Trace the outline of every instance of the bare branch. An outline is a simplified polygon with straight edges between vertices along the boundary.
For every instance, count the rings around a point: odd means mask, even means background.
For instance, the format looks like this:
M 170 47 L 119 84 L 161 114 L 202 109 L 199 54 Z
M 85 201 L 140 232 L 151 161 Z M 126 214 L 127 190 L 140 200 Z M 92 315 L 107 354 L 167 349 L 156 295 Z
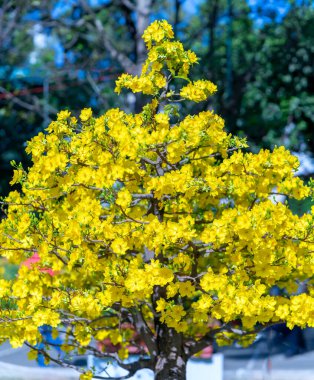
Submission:
M 136 223 L 141 224 L 149 224 L 149 222 L 147 221 L 143 221 L 137 220 L 133 218 L 126 214 L 122 207 L 120 206 L 118 206 L 124 216 L 129 220 Z
M 152 199 L 154 197 L 153 194 L 132 194 L 132 197 L 135 199 Z
M 135 11 L 137 10 L 136 5 L 134 4 L 129 0 L 120 0 L 123 5 L 130 10 Z
M 93 78 L 90 72 L 91 71 L 87 71 L 87 79 L 91 87 L 97 95 L 102 104 L 106 107 L 108 106 L 108 103 L 104 96 L 103 97 L 102 92 L 101 90 Z
M 10 92 L 5 89 L 4 87 L 0 87 L 0 93 L 5 94 L 7 99 L 11 100 L 12 102 L 29 111 L 34 112 L 38 114 L 43 118 L 44 118 L 44 112 L 43 108 L 39 103 L 37 98 L 36 97 L 32 97 L 33 103 L 34 104 L 26 102 L 15 96 Z M 57 113 L 57 110 L 52 107 L 49 104 L 50 113 Z
M 124 70 L 133 74 L 137 73 L 137 68 L 135 64 L 128 58 L 128 56 L 123 53 L 115 48 L 110 40 L 107 35 L 105 31 L 104 27 L 92 8 L 89 5 L 86 0 L 80 0 L 80 3 L 85 11 L 92 16 L 93 23 L 96 28 L 98 32 L 104 47 L 110 54 L 113 59 L 116 59 Z
M 139 310 L 134 309 L 132 315 L 133 313 L 134 322 L 137 332 L 139 332 L 145 343 L 153 360 L 156 358 L 157 354 L 157 347 L 156 340 L 153 333 L 152 332 L 146 323 L 141 311 Z

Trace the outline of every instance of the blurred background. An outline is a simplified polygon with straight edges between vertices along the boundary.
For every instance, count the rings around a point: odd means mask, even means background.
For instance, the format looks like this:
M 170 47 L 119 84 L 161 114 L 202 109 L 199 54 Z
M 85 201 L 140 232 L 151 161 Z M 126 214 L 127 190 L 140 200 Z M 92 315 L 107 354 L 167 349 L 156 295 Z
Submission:
M 314 150 L 314 1 L 304 0 L 96 0 L 0 0 L 0 195 L 6 195 L 12 171 L 10 161 L 22 162 L 26 167 L 29 159 L 24 153 L 25 142 L 47 126 L 60 109 L 70 109 L 74 114 L 84 107 L 92 107 L 95 113 L 99 114 L 112 107 L 120 107 L 129 111 L 138 111 L 143 101 L 131 94 L 118 97 L 113 91 L 115 78 L 122 72 L 137 73 L 145 57 L 145 47 L 141 39 L 141 35 L 149 23 L 156 19 L 164 18 L 173 24 L 175 33 L 183 42 L 185 46 L 195 50 L 202 60 L 194 69 L 195 78 L 205 77 L 216 83 L 219 88 L 217 95 L 193 108 L 192 113 L 211 107 L 226 119 L 226 127 L 230 132 L 247 136 L 252 150 L 283 144 L 299 155 L 303 164 L 301 174 L 308 177 L 314 172 L 314 166 L 311 158 Z
M 298 156 L 302 164 L 298 174 L 308 180 L 314 173 L 314 34 L 314 1 L 305 0 L 72 0 L 0 0 L 0 195 L 7 194 L 12 173 L 11 161 L 22 162 L 24 167 L 29 166 L 29 158 L 24 152 L 26 141 L 48 126 L 59 110 L 68 109 L 77 115 L 83 107 L 92 107 L 97 116 L 112 107 L 120 107 L 126 111 L 138 112 L 143 104 L 143 99 L 132 94 L 117 95 L 113 92 L 115 79 L 123 72 L 137 74 L 146 56 L 145 47 L 141 39 L 142 33 L 153 20 L 165 18 L 173 25 L 176 36 L 189 48 L 193 49 L 200 58 L 200 63 L 194 67 L 194 77 L 210 79 L 219 86 L 219 92 L 207 102 L 200 103 L 185 111 L 193 113 L 212 108 L 226 119 L 226 130 L 241 136 L 247 136 L 252 151 L 283 144 Z M 260 335 L 254 345 L 246 350 L 234 347 L 225 350 L 225 368 L 232 374 L 237 370 L 245 368 L 250 371 L 257 366 L 268 371 L 272 368 L 308 369 L 313 379 L 314 341 L 314 329 L 303 331 L 295 330 L 291 333 L 282 325 L 277 331 L 267 331 Z M 17 353 L 6 347 L 0 353 L 2 362 L 28 364 L 25 353 Z M 301 203 L 289 201 L 297 214 L 306 213 L 311 203 L 310 199 Z M 16 268 L 6 266 L 6 277 L 15 276 Z M 270 357 L 274 354 L 280 354 L 271 363 Z M 297 372 L 291 372 L 294 380 Z

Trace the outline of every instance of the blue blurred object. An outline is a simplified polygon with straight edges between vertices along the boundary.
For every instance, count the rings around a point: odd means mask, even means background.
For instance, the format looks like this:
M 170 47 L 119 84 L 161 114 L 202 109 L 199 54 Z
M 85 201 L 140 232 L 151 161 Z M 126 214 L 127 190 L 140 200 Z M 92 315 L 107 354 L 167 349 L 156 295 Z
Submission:
M 35 346 L 38 349 L 44 349 L 46 344 L 49 344 L 57 353 L 60 358 L 62 357 L 63 353 L 60 346 L 62 345 L 62 339 L 58 336 L 57 338 L 53 338 L 52 335 L 52 327 L 47 325 L 42 325 L 44 326 L 39 327 L 40 334 L 42 335 L 43 341 Z M 43 354 L 39 352 L 37 358 L 38 365 L 41 367 L 45 367 L 49 366 L 45 363 L 45 359 L 44 354 Z
M 264 331 L 270 332 L 274 332 L 274 336 L 271 340 L 271 346 L 281 344 L 283 348 L 283 352 L 286 357 L 289 357 L 304 353 L 306 350 L 306 343 L 304 337 L 303 332 L 301 328 L 296 325 L 292 330 L 287 327 L 285 323 L 281 323 L 279 324 L 268 328 Z

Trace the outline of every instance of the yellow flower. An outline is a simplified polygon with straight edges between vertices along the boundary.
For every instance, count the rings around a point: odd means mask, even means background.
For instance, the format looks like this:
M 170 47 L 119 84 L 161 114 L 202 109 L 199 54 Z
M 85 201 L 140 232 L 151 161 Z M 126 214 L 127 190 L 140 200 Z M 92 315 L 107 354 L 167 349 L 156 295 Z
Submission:
M 211 82 L 209 81 L 203 80 L 199 80 L 192 83 L 190 83 L 186 86 L 181 89 L 180 93 L 181 97 L 197 102 L 203 101 L 207 99 L 209 96 L 214 94 L 217 90 L 217 86 Z
M 163 40 L 166 39 L 171 39 L 175 36 L 173 32 L 172 27 L 167 21 L 163 20 L 159 21 L 160 20 L 155 20 L 145 31 L 142 37 L 145 42 L 149 50 L 154 42 L 159 43 Z
M 23 179 L 24 175 L 24 171 L 21 169 L 16 169 L 18 170 L 14 170 L 14 174 L 12 180 L 10 181 L 10 185 L 13 185 L 20 182 Z
M 91 371 L 87 371 L 80 375 L 79 379 L 82 380 L 92 380 L 93 378 L 93 372 Z
M 169 116 L 163 113 L 160 113 L 155 115 L 155 119 L 158 124 L 167 125 L 169 124 Z
M 92 112 L 91 108 L 85 108 L 81 111 L 80 118 L 82 122 L 87 122 L 92 116 Z
M 64 121 L 68 119 L 71 115 L 71 112 L 67 110 L 62 110 L 64 111 L 60 111 L 57 115 L 57 120 L 60 121 Z

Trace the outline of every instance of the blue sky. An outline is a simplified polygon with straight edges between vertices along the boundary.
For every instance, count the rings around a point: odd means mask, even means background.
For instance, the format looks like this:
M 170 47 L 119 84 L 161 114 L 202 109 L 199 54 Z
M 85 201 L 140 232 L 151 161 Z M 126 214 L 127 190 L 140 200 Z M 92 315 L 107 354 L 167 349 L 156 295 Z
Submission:
M 273 10 L 277 13 L 277 17 L 278 21 L 283 17 L 289 8 L 287 0 L 247 0 L 247 2 L 253 11 L 256 12 L 258 7 L 260 7 L 265 10 Z M 204 2 L 204 0 L 186 0 L 183 4 L 183 9 L 187 12 L 192 14 L 196 14 L 198 6 Z M 239 0 L 233 0 L 233 4 L 237 4 L 235 3 Z M 268 20 L 264 18 L 263 23 Z M 258 18 L 258 16 L 255 12 L 255 17 Z

